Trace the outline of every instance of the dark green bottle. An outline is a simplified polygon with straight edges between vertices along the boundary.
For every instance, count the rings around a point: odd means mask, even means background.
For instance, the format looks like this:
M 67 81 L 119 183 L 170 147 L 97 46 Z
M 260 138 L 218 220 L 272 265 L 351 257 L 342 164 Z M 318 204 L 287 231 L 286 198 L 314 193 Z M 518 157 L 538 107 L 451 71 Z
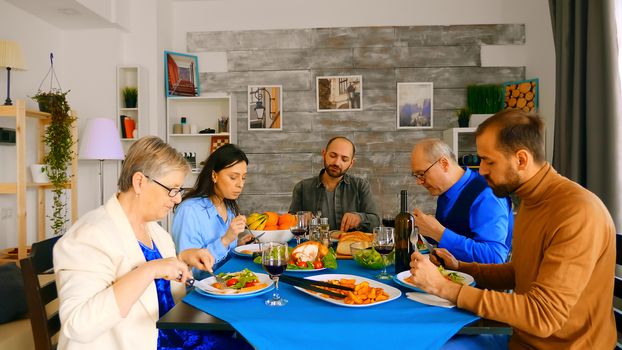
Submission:
M 411 246 L 409 240 L 411 232 L 414 226 L 414 216 L 408 212 L 407 190 L 401 190 L 400 197 L 401 209 L 395 220 L 395 275 L 403 271 L 410 269 L 409 263 L 410 265 Z

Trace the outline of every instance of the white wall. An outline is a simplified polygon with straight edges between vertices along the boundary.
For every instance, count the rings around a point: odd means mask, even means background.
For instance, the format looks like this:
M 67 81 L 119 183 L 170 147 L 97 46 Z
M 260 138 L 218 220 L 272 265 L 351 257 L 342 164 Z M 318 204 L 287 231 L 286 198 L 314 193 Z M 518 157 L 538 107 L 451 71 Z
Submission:
M 541 83 L 540 102 L 542 114 L 548 118 L 547 150 L 550 155 L 553 137 L 552 118 L 554 114 L 554 49 L 547 1 L 525 0 L 520 5 L 508 0 L 438 0 L 434 1 L 412 0 L 396 0 L 380 2 L 371 0 L 318 0 L 314 1 L 292 0 L 214 0 L 210 1 L 126 0 L 122 6 L 130 11 L 126 15 L 129 19 L 124 28 L 62 31 L 4 1 L 0 0 L 0 37 L 17 41 L 21 44 L 28 70 L 12 72 L 11 95 L 13 99 L 24 98 L 35 93 L 49 66 L 49 52 L 55 52 L 55 67 L 63 89 L 70 89 L 69 102 L 79 113 L 79 129 L 81 134 L 88 118 L 98 117 L 116 118 L 115 66 L 126 64 L 137 64 L 142 66 L 148 82 L 148 106 L 145 112 L 149 120 L 141 131 L 145 134 L 155 134 L 165 137 L 165 104 L 163 88 L 163 49 L 186 51 L 186 33 L 190 31 L 209 31 L 332 27 L 520 23 L 526 23 L 526 46 L 517 48 L 501 47 L 483 51 L 482 61 L 492 65 L 527 65 L 527 78 L 538 77 Z M 78 200 L 80 215 L 99 205 L 98 161 L 79 161 Z M 7 216 L 7 208 L 15 216 L 15 196 L 4 196 L 0 197 L 0 248 L 15 245 L 15 217 Z M 15 165 L 14 146 L 0 146 L 0 182 L 13 181 Z M 226 59 L 223 54 L 201 54 L 200 71 L 226 71 Z M 116 190 L 117 164 L 107 160 L 105 167 L 105 195 L 110 196 Z M 28 220 L 29 242 L 35 239 L 35 215 L 29 215 Z M 6 74 L 3 70 L 0 74 L 0 102 L 5 99 Z M 35 213 L 34 192 L 29 194 L 29 213 Z M 29 136 L 28 145 L 36 144 L 34 136 Z M 36 162 L 31 153 L 27 160 L 28 164 Z M 11 125 L 10 121 L 0 120 L 1 125 Z M 29 107 L 36 108 L 35 104 L 29 100 Z

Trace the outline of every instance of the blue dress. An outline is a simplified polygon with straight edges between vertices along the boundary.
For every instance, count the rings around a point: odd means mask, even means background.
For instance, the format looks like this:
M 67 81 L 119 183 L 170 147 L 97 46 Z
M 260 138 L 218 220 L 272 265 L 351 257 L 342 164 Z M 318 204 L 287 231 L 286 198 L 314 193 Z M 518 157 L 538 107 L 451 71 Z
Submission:
M 203 350 L 216 349 L 253 349 L 248 343 L 241 339 L 233 338 L 234 332 L 217 332 L 182 330 L 160 330 L 158 336 L 157 349 L 167 350 L 178 349 L 199 349 Z M 170 281 L 163 279 L 155 279 L 159 308 L 159 317 L 164 316 L 175 304 L 171 291 L 170 285 Z M 138 241 L 146 261 L 161 259 L 162 257 L 154 242 L 152 241 L 153 248 L 150 248 Z

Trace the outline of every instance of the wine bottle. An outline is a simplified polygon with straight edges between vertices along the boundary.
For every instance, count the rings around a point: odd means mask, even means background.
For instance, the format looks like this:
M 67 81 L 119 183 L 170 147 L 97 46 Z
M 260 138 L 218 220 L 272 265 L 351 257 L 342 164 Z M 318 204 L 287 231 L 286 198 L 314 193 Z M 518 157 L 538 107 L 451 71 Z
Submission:
M 409 242 L 409 238 L 414 225 L 414 216 L 408 212 L 407 190 L 401 190 L 400 197 L 401 209 L 395 220 L 395 275 L 403 271 L 410 269 L 410 260 L 411 250 Z

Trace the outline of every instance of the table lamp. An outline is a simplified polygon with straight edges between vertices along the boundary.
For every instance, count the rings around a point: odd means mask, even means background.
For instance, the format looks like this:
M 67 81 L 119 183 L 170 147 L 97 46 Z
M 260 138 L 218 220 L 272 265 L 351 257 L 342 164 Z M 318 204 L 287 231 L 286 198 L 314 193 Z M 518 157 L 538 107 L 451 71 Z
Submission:
M 79 159 L 100 160 L 100 204 L 104 205 L 104 181 L 103 164 L 104 160 L 123 160 L 125 156 L 122 147 L 118 130 L 113 120 L 105 118 L 94 118 L 88 120 L 86 127 L 80 139 Z
M 12 105 L 12 102 L 10 98 L 10 74 L 11 70 L 25 70 L 25 65 L 23 59 L 20 45 L 16 42 L 10 40 L 0 39 L 0 67 L 6 68 L 7 72 L 7 97 L 5 101 L 4 105 Z

